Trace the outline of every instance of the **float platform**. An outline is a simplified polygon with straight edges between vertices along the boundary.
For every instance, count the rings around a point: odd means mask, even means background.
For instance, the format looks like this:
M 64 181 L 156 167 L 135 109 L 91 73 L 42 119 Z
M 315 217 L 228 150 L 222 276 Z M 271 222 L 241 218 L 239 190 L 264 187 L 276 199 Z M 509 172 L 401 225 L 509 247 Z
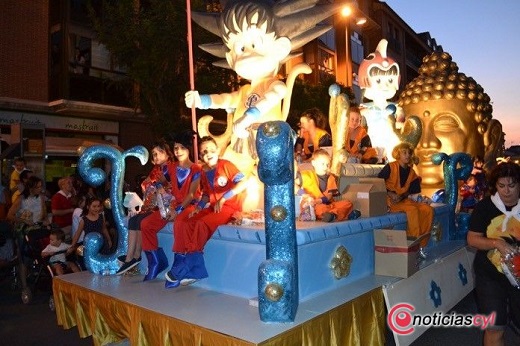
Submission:
M 205 247 L 205 256 L 209 277 L 191 286 L 165 290 L 162 274 L 154 281 L 142 282 L 143 276 L 105 276 L 84 272 L 55 277 L 54 294 L 58 323 L 67 329 L 77 326 L 81 337 L 93 336 L 94 344 L 103 345 L 127 339 L 133 345 L 347 345 L 384 345 L 386 309 L 395 291 L 400 292 L 405 299 L 417 297 L 418 314 L 440 309 L 448 311 L 472 289 L 470 261 L 464 242 L 451 240 L 457 238 L 451 232 L 450 224 L 453 220 L 447 205 L 436 205 L 434 222 L 438 222 L 441 230 L 429 244 L 430 257 L 421 263 L 417 273 L 406 279 L 374 275 L 374 245 L 373 230 L 379 228 L 406 229 L 406 216 L 400 213 L 336 223 L 313 222 L 298 224 L 297 231 L 300 301 L 295 321 L 291 323 L 267 323 L 260 321 L 258 309 L 254 304 L 257 293 L 257 267 L 265 258 L 265 233 L 262 226 L 248 227 L 229 225 L 221 226 Z M 350 273 L 339 280 L 334 276 L 330 264 L 339 245 L 345 247 L 352 258 Z M 171 246 L 173 239 L 170 225 L 159 232 L 159 241 L 171 261 Z M 443 302 L 428 300 L 432 279 L 443 291 Z M 461 265 L 467 272 L 471 280 L 456 286 L 454 278 L 460 277 Z M 391 290 L 399 282 L 410 282 L 414 288 Z M 445 258 L 452 258 L 450 266 L 443 262 Z M 419 275 L 423 277 L 421 283 L 415 279 Z M 414 294 L 408 297 L 406 291 Z

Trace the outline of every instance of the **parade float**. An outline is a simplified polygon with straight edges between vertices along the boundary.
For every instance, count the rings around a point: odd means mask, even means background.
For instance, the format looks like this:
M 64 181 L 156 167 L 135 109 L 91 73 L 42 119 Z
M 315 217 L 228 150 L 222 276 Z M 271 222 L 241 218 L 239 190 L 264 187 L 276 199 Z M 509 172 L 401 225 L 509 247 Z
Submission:
M 264 194 L 263 219 L 243 224 L 221 225 L 204 248 L 204 255 L 209 277 L 190 285 L 166 291 L 161 273 L 156 280 L 144 283 L 142 275 L 113 276 L 119 266 L 117 256 L 125 253 L 128 246 L 122 188 L 126 159 L 136 158 L 145 163 L 149 153 L 141 146 L 121 152 L 109 147 L 95 146 L 84 151 L 79 162 L 80 175 L 90 184 L 99 185 L 108 177 L 93 164 L 100 157 L 112 163 L 110 205 L 118 226 L 119 240 L 116 252 L 111 255 L 100 255 L 102 239 L 92 234 L 85 238 L 84 256 L 88 271 L 54 278 L 54 293 L 58 323 L 66 329 L 77 326 L 81 337 L 92 335 L 95 344 L 106 344 L 128 339 L 131 344 L 330 345 L 379 345 L 384 343 L 387 323 L 391 326 L 398 344 L 409 344 L 425 331 L 427 327 L 410 327 L 398 315 L 403 303 L 416 314 L 447 312 L 473 289 L 472 254 L 467 248 L 464 237 L 468 218 L 460 218 L 455 212 L 459 181 L 466 178 L 472 167 L 470 156 L 462 152 L 432 153 L 430 160 L 442 172 L 445 203 L 434 204 L 434 218 L 427 260 L 418 261 L 416 244 L 406 239 L 406 217 L 404 213 L 386 213 L 386 205 L 380 203 L 386 193 L 375 178 L 381 166 L 343 163 L 339 155 L 344 134 L 341 128 L 348 117 L 349 102 L 336 86 L 331 86 L 329 118 L 333 133 L 332 171 L 339 176 L 340 189 L 361 211 L 360 219 L 331 223 L 297 220 L 294 191 L 293 132 L 285 121 L 289 83 L 283 83 L 272 76 L 255 84 L 256 79 L 240 60 L 235 37 L 212 49 L 240 74 L 251 80 L 251 85 L 235 93 L 203 95 L 190 91 L 186 102 L 204 108 L 213 107 L 235 109 L 228 117 L 233 130 L 226 131 L 227 138 L 217 137 L 223 156 L 236 161 L 255 174 Z M 232 16 L 242 11 L 249 22 L 233 20 L 243 32 L 268 33 L 270 42 L 276 43 L 278 52 L 273 58 L 265 56 L 269 68 L 258 68 L 254 73 L 267 72 L 274 75 L 293 49 L 309 38 L 319 36 L 324 28 L 314 29 L 315 24 L 338 10 L 335 6 L 315 6 L 317 1 L 286 1 L 273 8 L 275 29 L 272 34 L 260 18 L 258 6 L 270 1 L 229 1 L 221 16 Z M 428 133 L 429 126 L 419 120 L 426 112 L 406 111 L 409 105 L 425 102 L 424 109 L 430 107 L 422 97 L 420 102 L 408 102 L 402 95 L 400 104 L 406 116 L 402 120 L 395 112 L 387 113 L 382 132 L 416 144 Z M 215 15 L 199 14 L 198 22 L 212 32 L 219 34 L 222 26 Z M 164 249 L 171 249 L 174 240 L 170 223 L 158 233 L 159 242 Z M 486 134 L 497 124 L 488 117 L 467 116 L 470 120 L 479 119 L 478 133 Z M 313 34 L 296 31 L 287 17 L 297 18 Z M 460 97 L 446 97 L 438 109 L 449 109 L 451 102 L 460 102 Z M 495 144 L 499 138 L 488 137 L 481 150 Z M 206 117 L 198 131 L 203 134 L 208 121 Z M 167 251 L 169 263 L 173 261 L 173 253 Z M 472 112 L 470 108 L 457 109 L 462 113 Z M 431 66 L 428 56 L 424 65 Z

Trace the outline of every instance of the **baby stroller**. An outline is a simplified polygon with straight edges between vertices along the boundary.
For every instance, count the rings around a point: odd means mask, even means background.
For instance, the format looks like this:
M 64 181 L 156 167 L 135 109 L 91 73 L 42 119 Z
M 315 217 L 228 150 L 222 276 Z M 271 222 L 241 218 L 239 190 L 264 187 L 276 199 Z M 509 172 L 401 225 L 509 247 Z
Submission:
M 49 226 L 38 225 L 37 227 L 33 227 L 25 231 L 24 254 L 26 257 L 30 259 L 28 274 L 33 277 L 33 290 L 35 291 L 41 279 L 46 278 L 50 286 L 48 290 L 52 291 L 52 279 L 56 274 L 53 267 L 49 262 L 50 257 L 42 258 L 42 252 L 49 243 L 50 239 L 51 227 Z M 31 301 L 32 296 L 31 289 L 26 289 L 22 295 L 22 301 L 27 304 Z M 54 310 L 54 301 L 52 292 L 49 301 L 49 306 L 51 310 Z M 54 255 L 65 253 L 66 250 L 54 253 Z M 66 273 L 71 272 L 67 270 Z
M 0 223 L 0 280 L 10 280 L 10 286 L 13 291 L 18 287 L 18 275 L 17 273 L 18 257 L 16 253 L 16 248 L 14 238 L 13 230 L 11 224 L 5 220 L 1 220 Z
M 22 286 L 22 300 L 24 304 L 28 304 L 32 301 L 33 295 L 40 283 L 40 279 L 47 279 L 50 283 L 51 274 L 50 276 L 47 267 L 47 263 L 41 256 L 41 252 L 49 243 L 50 229 L 40 224 L 36 224 L 31 226 L 25 226 L 19 229 L 20 234 L 19 238 L 20 254 L 21 254 L 20 279 Z

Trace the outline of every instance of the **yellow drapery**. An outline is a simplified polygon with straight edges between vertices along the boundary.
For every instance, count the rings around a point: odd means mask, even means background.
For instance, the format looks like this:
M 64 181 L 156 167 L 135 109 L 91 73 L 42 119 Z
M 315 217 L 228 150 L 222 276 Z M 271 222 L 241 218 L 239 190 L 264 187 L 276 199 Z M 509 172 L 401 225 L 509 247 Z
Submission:
M 128 339 L 132 345 L 255 345 L 252 343 L 242 340 L 136 306 L 124 301 L 82 287 L 62 280 L 53 280 L 53 288 L 58 324 L 67 329 L 77 326 L 81 338 L 92 336 L 95 345 L 103 345 Z M 376 288 L 346 303 L 336 307 L 289 330 L 259 344 L 263 346 L 286 345 L 313 345 L 317 346 L 328 345 L 385 345 L 385 311 L 383 294 L 381 288 Z

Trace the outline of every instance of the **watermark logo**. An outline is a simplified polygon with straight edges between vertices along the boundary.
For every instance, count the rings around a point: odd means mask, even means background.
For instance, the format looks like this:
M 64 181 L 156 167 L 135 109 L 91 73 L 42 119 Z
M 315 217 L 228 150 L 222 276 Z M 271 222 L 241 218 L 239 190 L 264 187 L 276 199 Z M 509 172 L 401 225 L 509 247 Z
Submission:
M 487 316 L 479 314 L 458 314 L 454 312 L 447 314 L 440 312 L 435 312 L 432 314 L 414 314 L 415 307 L 408 303 L 400 303 L 393 306 L 388 312 L 387 321 L 389 328 L 395 333 L 401 335 L 407 335 L 411 334 L 415 331 L 415 327 L 423 326 L 424 327 L 477 327 L 483 330 L 495 324 L 495 312 Z

